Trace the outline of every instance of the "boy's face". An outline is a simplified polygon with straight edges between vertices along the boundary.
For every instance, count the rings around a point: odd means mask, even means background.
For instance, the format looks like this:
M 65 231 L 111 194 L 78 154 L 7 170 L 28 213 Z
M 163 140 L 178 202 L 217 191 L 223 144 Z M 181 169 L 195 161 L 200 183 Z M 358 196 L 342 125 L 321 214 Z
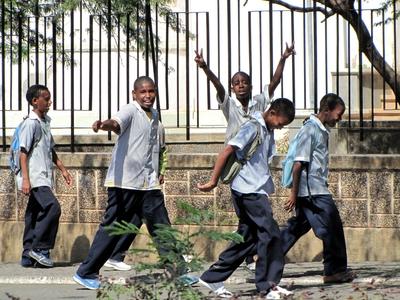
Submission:
M 339 122 L 342 118 L 342 116 L 345 110 L 345 109 L 342 105 L 338 105 L 332 110 L 328 110 L 326 116 L 325 124 L 326 124 L 331 127 L 334 127 L 338 121 Z
M 265 115 L 266 116 L 264 119 L 269 130 L 278 129 L 282 129 L 282 128 L 290 123 L 287 117 L 283 115 L 279 114 L 274 110 L 269 110 L 271 111 L 267 111 Z
M 38 97 L 32 99 L 32 105 L 34 108 L 36 110 L 41 113 L 45 113 L 44 114 L 48 112 L 50 108 L 52 103 L 51 99 L 51 95 L 49 91 L 45 90 L 42 90 L 39 95 Z
M 144 81 L 135 88 L 132 92 L 133 100 L 134 98 L 145 111 L 150 111 L 150 109 L 153 105 L 155 101 L 156 97 L 156 89 L 154 85 L 150 82 L 148 82 Z
M 232 91 L 235 93 L 236 97 L 238 100 L 245 99 L 249 100 L 251 89 L 252 91 L 252 86 L 247 77 L 242 75 L 243 74 L 237 74 L 232 78 L 231 87 Z

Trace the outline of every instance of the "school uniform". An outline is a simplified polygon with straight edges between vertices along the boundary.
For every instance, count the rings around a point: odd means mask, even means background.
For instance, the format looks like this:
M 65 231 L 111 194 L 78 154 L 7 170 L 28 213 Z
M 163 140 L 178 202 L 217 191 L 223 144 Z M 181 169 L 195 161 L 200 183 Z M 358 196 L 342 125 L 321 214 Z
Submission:
M 28 117 L 22 124 L 19 137 L 20 141 L 20 147 L 25 149 L 28 153 L 28 167 L 31 189 L 29 198 L 25 214 L 25 225 L 23 237 L 23 256 L 29 257 L 29 251 L 32 249 L 48 250 L 54 248 L 56 236 L 58 229 L 61 212 L 60 205 L 52 191 L 53 183 L 53 162 L 52 151 L 55 145 L 50 129 L 51 118 L 46 115 L 43 120 L 32 110 Z M 37 128 L 38 121 L 40 125 L 41 135 L 39 142 L 34 143 L 34 133 Z M 20 191 L 22 188 L 22 172 L 20 171 L 16 177 L 17 186 Z
M 273 217 L 271 206 L 267 197 L 275 191 L 267 160 L 272 156 L 271 144 L 274 139 L 273 132 L 268 130 L 261 113 L 257 112 L 253 115 L 261 125 L 262 142 L 254 154 L 241 170 L 231 183 L 231 190 L 233 203 L 239 222 L 237 231 L 244 239 L 243 243 L 233 243 L 225 250 L 221 254 L 217 262 L 212 265 L 200 278 L 204 281 L 209 283 L 224 282 L 252 252 L 256 246 L 258 258 L 256 265 L 255 284 L 259 292 L 268 291 L 273 285 L 278 284 L 281 278 L 284 264 L 284 259 L 281 247 L 279 227 Z M 236 153 L 239 157 L 243 157 L 244 148 L 249 145 L 256 136 L 257 126 L 251 122 L 243 124 L 236 136 L 227 143 L 237 148 Z
M 248 107 L 247 111 L 244 111 L 241 104 L 237 99 L 230 96 L 226 93 L 223 99 L 220 99 L 217 94 L 217 100 L 227 122 L 227 128 L 226 132 L 225 141 L 227 142 L 233 138 L 236 134 L 243 123 L 249 120 L 251 115 L 258 111 L 263 112 L 268 108 L 271 102 L 268 89 L 270 85 L 265 85 L 262 93 L 254 96 L 253 98 L 249 100 Z
M 301 162 L 308 164 L 308 177 L 306 168 L 302 169 L 300 180 L 299 190 L 296 205 L 296 216 L 288 220 L 287 228 L 283 229 L 281 233 L 282 245 L 285 255 L 298 239 L 312 228 L 315 235 L 323 241 L 324 275 L 330 275 L 348 270 L 347 269 L 347 260 L 346 247 L 342 223 L 339 213 L 328 188 L 328 175 L 329 153 L 328 145 L 330 128 L 326 128 L 315 115 L 311 115 L 309 124 L 303 126 L 300 130 L 298 138 L 298 145 L 295 160 Z
M 161 224 L 170 225 L 167 211 L 165 207 L 164 198 L 158 178 L 159 172 L 159 155 L 160 149 L 164 144 L 164 132 L 160 124 L 157 111 L 151 108 L 151 120 L 136 101 L 124 106 L 113 118 L 120 125 L 120 133 L 113 150 L 110 164 L 105 181 L 105 185 L 108 189 L 108 203 L 103 219 L 95 236 L 87 257 L 77 270 L 77 274 L 84 278 L 94 279 L 98 277 L 99 270 L 113 253 L 116 245 L 121 239 L 127 238 L 130 244 L 135 236 L 112 236 L 105 231 L 105 227 L 109 226 L 116 222 L 126 221 L 130 222 L 137 214 L 137 220 L 145 219 L 149 233 L 154 237 L 155 224 Z M 166 249 L 157 249 L 162 252 Z M 141 225 L 138 220 L 137 225 Z

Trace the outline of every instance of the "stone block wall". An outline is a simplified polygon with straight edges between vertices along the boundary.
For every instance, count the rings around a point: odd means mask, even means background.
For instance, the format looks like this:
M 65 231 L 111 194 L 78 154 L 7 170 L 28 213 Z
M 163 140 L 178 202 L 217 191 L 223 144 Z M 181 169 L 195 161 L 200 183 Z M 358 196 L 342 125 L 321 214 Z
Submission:
M 400 246 L 400 156 L 374 155 L 331 156 L 329 186 L 340 212 L 345 228 L 349 261 L 376 260 L 400 260 L 400 252 L 396 251 Z M 55 171 L 55 193 L 60 202 L 62 209 L 61 223 L 55 249 L 53 253 L 56 259 L 63 261 L 78 261 L 84 258 L 105 209 L 107 200 L 107 194 L 103 184 L 109 161 L 109 154 L 89 153 L 60 154 L 60 158 L 68 168 L 74 178 L 72 186 L 66 186 L 60 173 Z M 198 153 L 200 154 L 171 154 L 163 188 L 167 207 L 172 221 L 180 214 L 176 204 L 177 199 L 188 201 L 198 208 L 206 208 L 213 211 L 216 219 L 208 226 L 228 231 L 236 229 L 237 219 L 230 198 L 229 186 L 221 184 L 211 192 L 203 193 L 195 187 L 200 182 L 206 182 L 210 177 L 216 154 Z M 3 152 L 0 156 L 0 261 L 18 261 L 21 251 L 23 223 L 27 197 L 16 191 L 14 180 L 7 166 L 7 154 Z M 275 218 L 282 227 L 291 215 L 282 209 L 288 195 L 288 190 L 281 187 L 280 182 L 282 156 L 276 156 L 273 161 L 271 168 L 276 186 L 276 192 L 271 198 Z M 288 259 L 294 261 L 321 260 L 321 242 L 310 232 L 296 244 L 289 254 Z M 213 259 L 224 246 L 212 244 L 206 252 L 206 258 Z M 142 238 L 135 243 L 146 243 Z

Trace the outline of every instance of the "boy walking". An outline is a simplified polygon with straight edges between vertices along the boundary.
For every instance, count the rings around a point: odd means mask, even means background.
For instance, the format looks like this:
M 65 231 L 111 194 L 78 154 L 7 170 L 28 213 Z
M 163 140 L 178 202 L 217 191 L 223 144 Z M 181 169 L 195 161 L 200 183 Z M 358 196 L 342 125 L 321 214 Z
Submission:
M 263 113 L 257 111 L 253 116 L 257 123 L 249 121 L 243 124 L 238 132 L 228 143 L 217 159 L 210 181 L 205 184 L 199 184 L 198 188 L 202 191 L 211 191 L 217 184 L 223 168 L 229 156 L 234 153 L 238 158 L 242 158 L 246 148 L 251 144 L 259 129 L 262 141 L 251 158 L 246 163 L 231 183 L 231 190 L 234 207 L 239 220 L 237 232 L 243 236 L 244 242 L 239 244 L 233 243 L 220 254 L 219 260 L 210 267 L 200 278 L 200 283 L 207 287 L 220 297 L 225 298 L 231 298 L 233 294 L 225 288 L 223 283 L 252 252 L 253 248 L 257 249 L 258 258 L 256 265 L 255 283 L 258 291 L 264 299 L 280 299 L 280 294 L 288 295 L 293 293 L 277 286 L 282 276 L 284 261 L 281 245 L 279 227 L 273 218 L 271 206 L 267 197 L 274 192 L 274 186 L 268 165 L 268 161 L 272 154 L 271 147 L 274 138 L 273 129 L 279 129 L 288 124 L 294 119 L 295 111 L 293 103 L 287 99 L 279 98 L 273 102 L 268 110 Z
M 355 274 L 347 269 L 347 258 L 345 241 L 342 223 L 339 213 L 328 188 L 328 172 L 329 152 L 328 148 L 329 128 L 334 126 L 341 119 L 345 109 L 345 105 L 342 99 L 335 94 L 330 93 L 321 98 L 319 113 L 311 116 L 309 121 L 300 130 L 298 137 L 298 144 L 292 172 L 293 184 L 289 198 L 285 205 L 285 209 L 289 211 L 296 209 L 296 216 L 288 220 L 287 228 L 281 232 L 282 246 L 285 255 L 299 238 L 312 228 L 316 236 L 323 241 L 324 273 L 323 279 L 325 283 L 337 283 L 350 282 L 355 278 Z
M 142 76 L 135 80 L 132 96 L 135 101 L 126 105 L 111 119 L 104 121 L 97 120 L 92 126 L 95 133 L 99 130 L 112 131 L 118 135 L 112 154 L 111 161 L 104 185 L 108 187 L 108 204 L 103 219 L 95 236 L 87 257 L 81 264 L 73 278 L 78 283 L 89 289 L 96 289 L 101 286 L 98 277 L 100 269 L 112 254 L 116 245 L 122 237 L 109 235 L 104 228 L 116 222 L 126 221 L 130 222 L 137 214 L 140 221 L 144 217 L 149 233 L 155 238 L 155 224 L 171 225 L 165 205 L 163 194 L 161 190 L 159 174 L 159 157 L 160 151 L 164 146 L 164 131 L 159 120 L 157 111 L 152 108 L 156 97 L 156 87 L 152 79 L 146 76 Z M 167 251 L 167 249 L 157 249 L 160 251 Z
M 72 184 L 72 177 L 58 157 L 54 148 L 55 144 L 50 129 L 50 123 L 51 119 L 47 114 L 51 105 L 51 96 L 47 87 L 42 85 L 34 85 L 28 88 L 26 95 L 26 99 L 33 108 L 29 115 L 22 124 L 19 135 L 20 145 L 20 163 L 21 169 L 16 177 L 18 189 L 24 194 L 29 196 L 25 214 L 25 227 L 23 237 L 23 249 L 21 263 L 22 267 L 29 267 L 33 266 L 37 263 L 42 266 L 47 267 L 53 267 L 53 262 L 50 258 L 50 249 L 54 248 L 55 241 L 58 228 L 61 211 L 60 205 L 52 192 L 53 182 L 53 163 L 57 166 L 68 185 Z M 35 142 L 35 136 L 40 136 L 39 140 Z

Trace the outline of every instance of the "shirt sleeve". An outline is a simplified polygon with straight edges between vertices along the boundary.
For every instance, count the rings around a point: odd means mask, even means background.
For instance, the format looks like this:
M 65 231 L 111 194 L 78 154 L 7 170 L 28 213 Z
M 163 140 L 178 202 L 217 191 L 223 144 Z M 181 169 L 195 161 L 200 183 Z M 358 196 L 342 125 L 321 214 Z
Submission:
M 116 121 L 119 124 L 120 128 L 120 135 L 130 126 L 133 118 L 133 107 L 129 105 L 128 105 L 124 107 L 114 115 L 111 119 Z
M 310 158 L 312 153 L 312 138 L 313 130 L 314 130 L 312 126 L 303 126 L 299 132 L 297 137 L 298 141 L 296 152 L 296 155 L 294 161 L 309 162 L 310 162 Z
M 254 139 L 256 137 L 257 131 L 257 125 L 251 122 L 252 121 L 247 121 L 240 127 L 239 132 L 227 143 L 237 148 L 238 148 L 238 153 L 242 158 L 242 152 L 246 146 L 250 144 Z
M 28 118 L 22 123 L 19 134 L 20 148 L 24 148 L 27 152 L 29 152 L 34 142 L 34 133 L 37 125 L 38 124 L 34 123 L 38 121 L 31 119 Z

